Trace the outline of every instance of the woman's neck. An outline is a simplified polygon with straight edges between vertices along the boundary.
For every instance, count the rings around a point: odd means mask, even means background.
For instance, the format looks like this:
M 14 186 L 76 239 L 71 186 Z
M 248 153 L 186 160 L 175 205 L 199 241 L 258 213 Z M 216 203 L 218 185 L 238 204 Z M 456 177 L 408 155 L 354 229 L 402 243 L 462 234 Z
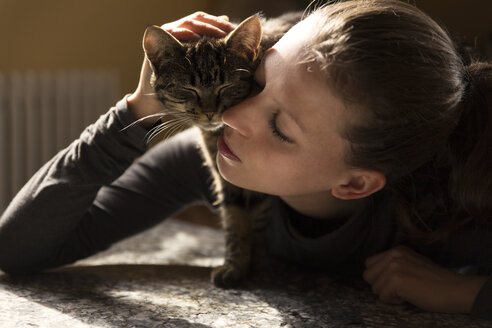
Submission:
M 339 219 L 346 219 L 350 217 L 365 204 L 366 199 L 342 200 L 333 196 L 330 190 L 326 192 L 323 192 L 314 194 L 291 196 L 281 196 L 280 198 L 293 209 L 302 214 L 313 218 L 322 220 Z

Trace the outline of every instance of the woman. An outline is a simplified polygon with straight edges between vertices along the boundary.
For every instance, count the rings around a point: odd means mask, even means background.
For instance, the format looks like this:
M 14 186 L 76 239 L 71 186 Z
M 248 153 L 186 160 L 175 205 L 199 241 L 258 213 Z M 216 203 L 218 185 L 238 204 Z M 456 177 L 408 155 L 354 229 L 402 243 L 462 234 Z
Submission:
M 460 55 L 446 32 L 428 17 L 410 5 L 390 0 L 376 1 L 351 1 L 327 6 L 317 10 L 290 30 L 265 56 L 255 75 L 258 87 L 248 99 L 226 111 L 223 116 L 225 145 L 217 158 L 220 174 L 232 184 L 277 196 L 271 223 L 266 232 L 270 241 L 269 250 L 274 255 L 304 264 L 359 272 L 382 301 L 389 303 L 409 302 L 428 311 L 471 313 L 485 318 L 492 313 L 492 279 L 488 278 L 492 258 L 491 205 L 491 114 L 491 64 L 473 63 Z M 150 96 L 149 67 L 144 61 L 139 86 L 135 92 L 121 101 L 70 145 L 39 170 L 14 199 L 0 220 L 0 268 L 9 273 L 31 272 L 72 262 L 104 249 L 114 242 L 152 226 L 184 206 L 198 202 L 213 203 L 213 195 L 209 187 L 209 175 L 195 147 L 196 134 L 189 130 L 145 152 L 144 135 L 153 123 L 148 119 L 133 129 L 120 130 L 134 121 L 163 110 L 157 100 Z M 203 35 L 224 36 L 234 28 L 226 18 L 197 13 L 162 27 L 181 40 L 193 40 Z M 472 275 L 452 269 L 473 266 L 479 270 Z

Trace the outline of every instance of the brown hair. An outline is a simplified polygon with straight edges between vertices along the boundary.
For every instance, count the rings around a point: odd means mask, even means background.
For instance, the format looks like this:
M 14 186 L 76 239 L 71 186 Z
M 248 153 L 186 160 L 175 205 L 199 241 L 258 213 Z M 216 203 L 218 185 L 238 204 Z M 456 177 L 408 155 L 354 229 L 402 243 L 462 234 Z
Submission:
M 472 220 L 486 224 L 492 220 L 492 126 L 491 122 L 492 88 L 492 65 L 488 63 L 471 62 L 459 53 L 455 44 L 446 31 L 428 16 L 410 4 L 394 0 L 354 0 L 332 4 L 316 10 L 307 18 L 316 20 L 316 26 L 321 26 L 307 48 L 307 60 L 316 60 L 327 77 L 328 83 L 343 99 L 358 120 L 345 128 L 345 136 L 350 142 L 351 147 L 346 159 L 348 165 L 378 170 L 387 177 L 388 186 L 395 194 L 398 221 L 411 237 L 436 240 Z

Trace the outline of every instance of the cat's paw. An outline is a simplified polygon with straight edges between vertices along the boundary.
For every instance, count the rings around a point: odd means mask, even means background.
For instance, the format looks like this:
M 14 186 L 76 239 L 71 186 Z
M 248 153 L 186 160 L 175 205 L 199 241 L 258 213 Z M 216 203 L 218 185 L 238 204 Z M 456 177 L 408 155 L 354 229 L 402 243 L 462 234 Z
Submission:
M 226 288 L 230 288 L 238 286 L 242 281 L 247 274 L 247 270 L 241 269 L 237 267 L 232 265 L 224 264 L 224 265 L 217 267 L 212 270 L 211 276 L 211 280 L 213 284 L 219 287 Z

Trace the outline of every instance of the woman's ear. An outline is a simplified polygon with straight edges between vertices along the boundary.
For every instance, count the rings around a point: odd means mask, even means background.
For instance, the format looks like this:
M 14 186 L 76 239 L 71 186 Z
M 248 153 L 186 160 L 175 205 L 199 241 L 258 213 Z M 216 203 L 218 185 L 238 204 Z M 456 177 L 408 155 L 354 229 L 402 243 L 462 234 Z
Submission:
M 332 195 L 337 198 L 345 200 L 364 198 L 378 191 L 384 187 L 386 183 L 386 178 L 381 172 L 373 170 L 365 170 L 367 169 L 360 170 L 358 169 L 353 171 L 351 176 L 346 184 L 341 184 L 332 188 Z

